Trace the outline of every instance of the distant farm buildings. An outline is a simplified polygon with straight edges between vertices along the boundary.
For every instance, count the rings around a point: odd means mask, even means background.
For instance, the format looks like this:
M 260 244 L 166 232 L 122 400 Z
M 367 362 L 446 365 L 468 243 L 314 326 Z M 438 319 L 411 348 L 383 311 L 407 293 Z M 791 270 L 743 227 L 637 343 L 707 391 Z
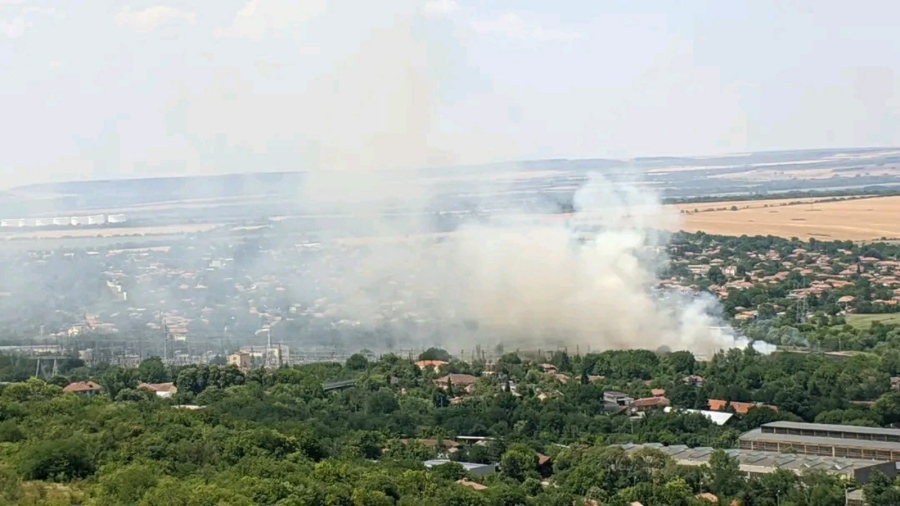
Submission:
M 120 224 L 128 222 L 124 214 L 98 214 L 96 215 L 89 215 L 58 217 L 26 218 L 4 219 L 0 220 L 0 228 L 33 228 L 52 227 L 85 226 L 98 226 L 110 224 Z

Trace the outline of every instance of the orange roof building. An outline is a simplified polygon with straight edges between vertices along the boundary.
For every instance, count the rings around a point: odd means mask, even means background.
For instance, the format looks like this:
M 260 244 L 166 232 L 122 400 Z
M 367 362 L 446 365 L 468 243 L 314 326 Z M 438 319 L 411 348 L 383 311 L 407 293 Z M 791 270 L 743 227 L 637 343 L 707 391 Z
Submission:
M 63 388 L 63 392 L 74 393 L 81 395 L 90 395 L 98 393 L 102 390 L 102 387 L 98 384 L 92 381 L 87 381 L 83 382 L 73 382 Z

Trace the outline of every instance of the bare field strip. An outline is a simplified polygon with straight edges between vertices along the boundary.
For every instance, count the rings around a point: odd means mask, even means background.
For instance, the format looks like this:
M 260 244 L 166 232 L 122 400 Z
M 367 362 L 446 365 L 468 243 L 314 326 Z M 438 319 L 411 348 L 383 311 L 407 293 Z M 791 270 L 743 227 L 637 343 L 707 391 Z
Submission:
M 892 196 L 828 202 L 817 202 L 815 198 L 801 205 L 778 205 L 788 201 L 794 202 L 802 199 L 791 199 L 768 201 L 703 203 L 672 206 L 682 210 L 692 210 L 696 208 L 701 211 L 681 214 L 682 221 L 677 228 L 690 232 L 702 231 L 713 234 L 732 235 L 772 235 L 805 239 L 814 238 L 822 240 L 877 240 L 883 237 L 894 239 L 900 237 L 900 197 Z M 709 207 L 726 210 L 702 211 Z M 735 211 L 730 210 L 732 206 L 738 207 Z
M 724 201 L 678 204 L 671 205 L 680 211 L 691 212 L 714 212 L 724 209 L 728 210 L 733 206 L 739 209 L 749 209 L 781 207 L 814 203 L 818 203 L 836 198 L 838 197 L 807 197 L 803 198 L 777 198 L 761 200 L 746 200 Z M 840 198 L 851 198 L 852 196 L 843 196 Z
M 900 324 L 900 313 L 889 313 L 885 314 L 850 314 L 846 315 L 846 322 L 852 326 L 859 328 L 868 328 L 874 322 L 879 322 L 883 324 Z
M 65 238 L 135 236 L 168 235 L 172 234 L 205 232 L 221 226 L 221 224 L 185 224 L 181 225 L 172 225 L 149 227 L 131 227 L 109 228 L 78 229 L 76 228 L 4 234 L 0 235 L 0 239 L 12 240 L 29 239 L 58 239 Z

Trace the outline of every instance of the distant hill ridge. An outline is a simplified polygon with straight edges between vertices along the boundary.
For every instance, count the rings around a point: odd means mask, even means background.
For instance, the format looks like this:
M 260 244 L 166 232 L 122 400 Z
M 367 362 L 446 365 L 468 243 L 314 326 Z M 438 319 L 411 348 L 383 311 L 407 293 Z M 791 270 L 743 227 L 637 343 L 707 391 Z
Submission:
M 505 162 L 477 165 L 426 168 L 419 171 L 423 176 L 440 176 L 452 172 L 454 176 L 504 170 L 558 170 L 562 171 L 601 170 L 628 166 L 648 169 L 668 165 L 698 166 L 717 165 L 748 165 L 777 162 L 786 163 L 817 159 L 826 159 L 839 155 L 862 155 L 882 152 L 893 162 L 898 160 L 898 156 L 890 156 L 888 152 L 899 152 L 900 148 L 890 147 L 873 148 L 817 149 L 755 152 L 724 155 L 683 157 L 677 156 L 641 157 L 628 160 L 599 158 L 579 159 L 552 159 Z M 234 191 L 252 184 L 263 187 L 302 183 L 304 171 L 289 172 L 275 172 L 254 172 L 211 175 L 171 176 L 136 178 L 130 178 L 33 184 L 14 188 L 10 191 L 37 194 L 74 194 L 109 191 L 114 188 L 116 192 L 132 190 L 137 191 L 172 191 L 189 186 L 212 186 L 212 195 L 221 196 L 223 191 Z

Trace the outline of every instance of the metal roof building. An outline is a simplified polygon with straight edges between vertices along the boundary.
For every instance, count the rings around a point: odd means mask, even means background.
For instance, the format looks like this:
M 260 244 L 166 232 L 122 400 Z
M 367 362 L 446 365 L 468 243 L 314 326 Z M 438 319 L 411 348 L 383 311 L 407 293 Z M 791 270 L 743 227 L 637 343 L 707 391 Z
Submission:
M 874 471 L 879 471 L 891 478 L 897 477 L 898 471 L 895 462 L 885 461 L 798 455 L 736 449 L 724 450 L 729 455 L 737 459 L 743 472 L 753 475 L 767 474 L 779 469 L 783 469 L 798 473 L 810 470 L 819 470 L 834 474 L 840 474 L 853 479 L 858 483 L 864 484 L 869 482 Z M 651 448 L 661 451 L 681 465 L 691 465 L 695 466 L 707 464 L 715 449 L 707 447 L 690 448 L 683 445 L 665 446 L 659 443 L 615 445 L 621 447 L 631 454 L 643 448 Z
M 492 474 L 496 472 L 496 466 L 494 465 L 464 462 L 456 462 L 459 464 L 468 472 L 476 476 L 484 476 Z M 428 460 L 423 463 L 425 467 L 430 469 L 435 466 L 443 465 L 451 462 L 453 462 L 447 459 L 434 459 L 432 460 Z
M 828 437 L 846 439 L 853 439 L 883 441 L 887 441 L 900 443 L 900 429 L 829 424 L 778 421 L 765 424 L 761 426 L 761 430 L 765 433 L 787 434 L 820 437 Z
M 773 422 L 741 435 L 739 439 L 739 448 L 746 450 L 765 451 L 844 458 L 900 462 L 900 430 L 840 425 L 787 422 Z
M 700 414 L 711 421 L 713 423 L 719 426 L 723 426 L 724 425 L 735 416 L 734 413 L 689 409 L 677 409 L 670 407 L 664 407 L 664 413 L 678 412 L 682 412 L 696 414 Z

